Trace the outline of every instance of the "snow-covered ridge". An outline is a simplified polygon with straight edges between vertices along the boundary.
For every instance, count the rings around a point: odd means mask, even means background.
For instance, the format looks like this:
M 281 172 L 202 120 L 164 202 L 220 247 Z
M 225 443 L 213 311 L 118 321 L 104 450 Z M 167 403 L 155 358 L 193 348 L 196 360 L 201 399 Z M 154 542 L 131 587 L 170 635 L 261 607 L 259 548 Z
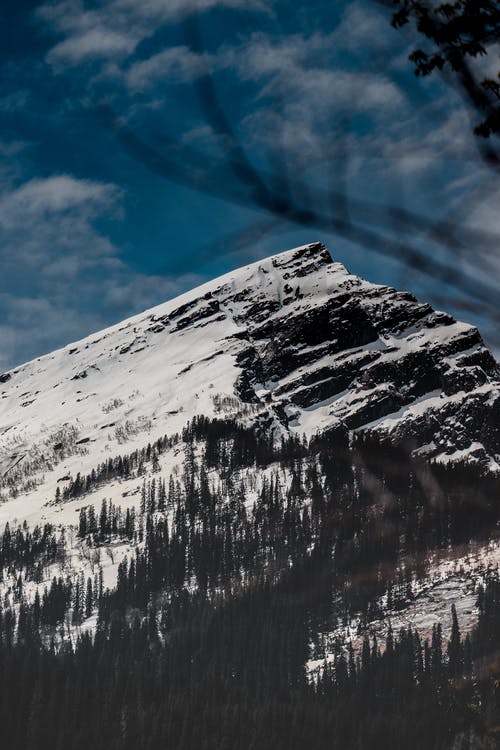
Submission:
M 271 429 L 313 433 L 339 427 L 369 433 L 440 460 L 462 460 L 478 462 L 487 470 L 497 470 L 500 451 L 500 388 L 497 364 L 485 347 L 476 329 L 418 302 L 409 294 L 366 282 L 333 261 L 324 246 L 317 243 L 288 251 L 239 269 L 110 328 L 0 375 L 0 475 L 4 482 L 30 481 L 18 488 L 50 498 L 64 473 L 89 470 L 106 457 L 116 455 L 126 440 L 127 451 L 181 428 L 194 414 L 217 415 L 223 411 Z

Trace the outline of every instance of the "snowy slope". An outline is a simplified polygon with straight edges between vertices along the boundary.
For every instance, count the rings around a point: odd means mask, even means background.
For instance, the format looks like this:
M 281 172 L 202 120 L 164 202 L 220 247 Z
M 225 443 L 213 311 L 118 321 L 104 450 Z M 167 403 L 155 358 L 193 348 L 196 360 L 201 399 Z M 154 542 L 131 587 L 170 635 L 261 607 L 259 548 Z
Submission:
M 0 490 L 6 500 L 14 487 L 39 505 L 53 498 L 58 479 L 68 473 L 87 472 L 105 457 L 140 447 L 162 435 L 178 432 L 193 415 L 231 414 L 276 430 L 291 430 L 308 434 L 337 427 L 376 434 L 380 439 L 408 445 L 439 460 L 466 460 L 479 462 L 488 470 L 497 470 L 500 447 L 500 394 L 497 363 L 485 348 L 476 329 L 416 301 L 411 295 L 361 280 L 332 259 L 324 247 L 316 243 L 283 253 L 234 271 L 177 298 L 87 338 L 0 375 Z

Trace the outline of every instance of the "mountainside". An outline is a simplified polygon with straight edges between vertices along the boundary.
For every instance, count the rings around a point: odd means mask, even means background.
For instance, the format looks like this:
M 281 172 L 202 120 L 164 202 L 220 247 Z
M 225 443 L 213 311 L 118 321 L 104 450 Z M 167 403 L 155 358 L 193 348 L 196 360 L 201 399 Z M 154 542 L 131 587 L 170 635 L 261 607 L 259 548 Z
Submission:
M 239 269 L 172 301 L 0 376 L 0 728 L 8 750 L 57 748 L 218 750 L 225 748 L 282 750 L 384 748 L 497 748 L 499 734 L 500 564 L 500 388 L 498 366 L 474 328 L 417 302 L 411 295 L 361 280 L 333 261 L 324 247 L 314 243 Z
M 235 271 L 120 324 L 0 375 L 0 467 L 4 487 L 19 473 L 51 498 L 59 477 L 72 470 L 85 471 L 106 456 L 115 455 L 124 440 L 134 446 L 178 430 L 197 413 L 212 416 L 223 413 L 280 434 L 349 430 L 370 435 L 381 442 L 399 445 L 438 460 L 476 463 L 484 471 L 500 471 L 500 387 L 498 366 L 476 329 L 416 301 L 410 294 L 363 281 L 332 260 L 324 246 L 315 244 L 288 251 Z

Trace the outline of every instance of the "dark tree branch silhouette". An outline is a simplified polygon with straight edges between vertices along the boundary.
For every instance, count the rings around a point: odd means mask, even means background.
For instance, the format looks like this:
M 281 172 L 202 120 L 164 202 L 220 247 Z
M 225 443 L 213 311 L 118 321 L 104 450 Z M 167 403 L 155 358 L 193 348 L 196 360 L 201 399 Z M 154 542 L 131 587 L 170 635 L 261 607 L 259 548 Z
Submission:
M 490 49 L 500 41 L 500 3 L 495 0 L 461 0 L 437 4 L 418 0 L 396 0 L 390 3 L 386 0 L 378 0 L 387 5 L 398 6 L 392 17 L 392 25 L 398 29 L 410 24 L 414 25 L 426 48 L 415 47 L 409 58 L 414 65 L 415 75 L 427 76 L 436 71 L 452 74 L 452 80 L 456 81 L 463 97 L 481 119 L 475 126 L 474 133 L 486 139 L 500 132 L 500 71 L 495 78 L 482 74 L 474 63 L 478 58 L 488 56 Z M 486 162 L 496 167 L 500 164 L 498 145 L 482 143 L 479 147 Z

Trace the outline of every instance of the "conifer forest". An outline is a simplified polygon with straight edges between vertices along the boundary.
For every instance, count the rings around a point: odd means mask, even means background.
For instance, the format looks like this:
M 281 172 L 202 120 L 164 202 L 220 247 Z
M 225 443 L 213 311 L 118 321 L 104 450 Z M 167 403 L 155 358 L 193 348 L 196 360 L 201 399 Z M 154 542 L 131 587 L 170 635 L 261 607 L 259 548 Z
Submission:
M 381 639 L 367 627 L 383 603 L 412 598 L 412 583 L 424 573 L 426 557 L 434 550 L 488 536 L 498 521 L 498 480 L 474 475 L 469 467 L 434 467 L 372 442 L 354 442 L 341 432 L 308 441 L 293 437 L 276 442 L 231 420 L 197 417 L 180 433 L 96 466 L 89 475 L 72 477 L 52 501 L 58 505 L 105 486 L 111 477 L 136 476 L 142 482 L 139 506 L 124 509 L 104 497 L 98 513 L 91 504 L 80 509 L 76 536 L 90 551 L 114 540 L 128 540 L 132 552 L 119 563 L 115 587 L 104 587 L 100 565 L 92 577 L 54 578 L 32 601 L 25 591 L 31 582 L 44 581 L 44 570 L 67 553 L 64 535 L 52 526 L 5 528 L 0 540 L 1 575 L 13 581 L 0 612 L 0 720 L 3 746 L 10 750 L 168 748 L 211 750 L 407 748 L 443 750 L 498 747 L 500 732 L 500 580 L 497 569 L 488 569 L 476 591 L 478 618 L 474 628 L 465 634 L 453 603 L 451 632 L 445 637 L 439 622 L 424 639 L 412 626 L 391 629 Z M 336 639 L 327 655 L 320 635 L 332 630 L 332 622 L 350 622 L 357 612 L 358 641 Z M 158 459 L 175 445 L 183 451 L 182 472 L 166 477 Z M 241 479 L 245 467 L 261 474 L 260 489 L 250 503 L 251 487 Z M 94 631 L 79 628 L 90 618 L 96 622 Z M 380 500 L 389 494 L 393 501 L 382 509 Z M 317 668 L 308 667 L 313 652 Z

